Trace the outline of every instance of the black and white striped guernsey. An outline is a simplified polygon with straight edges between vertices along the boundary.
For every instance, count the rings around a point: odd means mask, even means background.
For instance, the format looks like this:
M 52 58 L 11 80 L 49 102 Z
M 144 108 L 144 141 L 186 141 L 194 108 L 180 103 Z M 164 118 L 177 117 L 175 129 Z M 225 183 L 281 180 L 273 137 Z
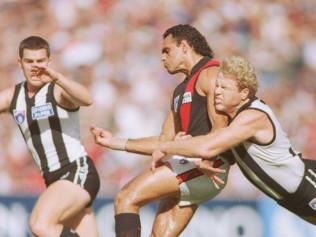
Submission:
M 236 161 L 244 174 L 251 182 L 268 195 L 276 200 L 281 200 L 296 191 L 304 176 L 305 166 L 301 158 L 299 153 L 295 152 L 292 147 L 286 133 L 282 129 L 280 124 L 271 109 L 264 103 L 258 99 L 255 99 L 243 107 L 238 113 L 250 109 L 261 111 L 267 115 L 273 127 L 274 133 L 273 139 L 267 144 L 258 144 L 248 139 L 232 149 Z
M 14 118 L 21 132 L 34 160 L 40 169 L 42 173 L 51 172 L 57 170 L 82 156 L 88 155 L 80 141 L 79 112 L 79 108 L 72 110 L 64 108 L 57 104 L 53 93 L 54 83 L 46 83 L 31 99 L 27 94 L 26 81 L 16 85 L 14 95 L 11 102 L 10 111 Z

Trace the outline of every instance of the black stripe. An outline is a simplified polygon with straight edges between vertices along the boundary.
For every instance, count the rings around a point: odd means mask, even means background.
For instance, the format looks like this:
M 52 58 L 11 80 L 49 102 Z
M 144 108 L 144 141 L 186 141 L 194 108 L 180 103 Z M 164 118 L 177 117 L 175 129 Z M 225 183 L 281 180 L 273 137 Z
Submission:
M 69 160 L 67 152 L 64 141 L 62 136 L 62 132 L 61 123 L 59 118 L 55 100 L 53 99 L 54 97 L 54 85 L 56 84 L 51 83 L 48 88 L 47 99 L 48 101 L 52 103 L 52 107 L 54 112 L 54 116 L 51 116 L 48 118 L 53 140 L 57 153 L 60 164 L 63 166 L 69 162 Z
M 9 110 L 12 115 L 13 115 L 13 111 L 16 107 L 18 96 L 20 92 L 21 88 L 23 84 L 23 82 L 20 83 L 15 86 L 15 89 L 13 97 L 11 101 L 10 107 Z
M 37 120 L 32 120 L 32 114 L 31 109 L 35 104 L 35 98 L 37 94 L 36 94 L 30 99 L 29 100 L 26 84 L 25 82 L 25 94 L 26 110 L 26 114 L 28 126 L 30 131 L 30 135 L 32 140 L 33 145 L 35 148 L 39 156 L 41 164 L 41 169 L 43 173 L 47 172 L 48 170 L 48 164 L 47 159 L 44 148 L 41 138 L 41 134 L 38 122 Z
M 249 154 L 243 145 L 242 144 L 234 148 L 236 152 L 237 152 L 239 156 L 244 162 L 248 167 L 251 170 L 255 173 L 260 180 L 272 190 L 284 197 L 289 195 L 289 193 L 273 179 L 257 164 Z M 240 164 L 238 164 L 241 170 L 248 180 L 252 183 L 262 191 L 272 198 L 275 198 L 272 196 L 263 189 L 254 181 L 252 179 L 243 168 Z M 238 159 L 237 162 L 238 163 Z
M 24 82 L 22 82 L 18 84 L 15 87 L 15 89 L 13 97 L 10 105 L 10 109 L 9 110 L 13 117 L 14 117 L 14 115 L 13 111 L 16 109 L 18 97 L 21 91 L 22 86 Z M 21 127 L 18 123 L 17 125 L 22 135 L 25 142 L 26 142 L 26 139 L 23 132 L 22 131 Z
M 261 109 L 252 107 L 250 107 L 244 110 L 254 110 L 264 113 L 268 118 L 273 128 L 273 136 L 271 140 L 272 141 L 270 141 L 266 143 L 261 143 L 251 140 L 251 142 L 256 144 L 259 145 L 263 146 L 267 146 L 271 144 L 275 141 L 276 135 L 276 128 L 274 123 L 272 119 L 269 114 L 265 111 Z

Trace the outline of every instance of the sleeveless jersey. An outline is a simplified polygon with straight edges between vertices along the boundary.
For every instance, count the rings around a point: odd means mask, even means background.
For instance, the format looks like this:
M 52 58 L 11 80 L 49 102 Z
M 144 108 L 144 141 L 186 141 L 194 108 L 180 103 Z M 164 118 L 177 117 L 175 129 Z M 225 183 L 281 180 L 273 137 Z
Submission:
M 193 136 L 203 135 L 209 133 L 212 127 L 208 116 L 207 105 L 207 97 L 199 95 L 195 88 L 196 83 L 200 74 L 203 69 L 214 66 L 219 66 L 219 62 L 208 57 L 204 57 L 193 67 L 190 75 L 181 83 L 175 88 L 173 95 L 173 100 L 172 109 L 181 122 L 181 130 Z
M 246 177 L 255 185 L 269 196 L 277 200 L 282 200 L 283 198 L 296 191 L 304 175 L 304 164 L 299 154 L 294 151 L 286 134 L 282 129 L 272 110 L 263 102 L 256 98 L 246 105 L 242 107 L 238 113 L 242 112 L 243 110 L 250 109 L 261 111 L 267 115 L 273 127 L 274 136 L 271 142 L 267 144 L 258 144 L 252 141 L 248 140 L 233 148 L 232 149 L 235 159 L 240 168 Z
M 16 85 L 14 95 L 11 102 L 10 111 L 14 118 L 23 136 L 27 146 L 34 160 L 42 173 L 51 172 L 57 170 L 75 160 L 87 154 L 80 141 L 79 113 L 79 109 L 70 110 L 61 107 L 55 100 L 53 93 L 54 83 L 46 83 L 31 99 L 27 94 L 26 81 Z

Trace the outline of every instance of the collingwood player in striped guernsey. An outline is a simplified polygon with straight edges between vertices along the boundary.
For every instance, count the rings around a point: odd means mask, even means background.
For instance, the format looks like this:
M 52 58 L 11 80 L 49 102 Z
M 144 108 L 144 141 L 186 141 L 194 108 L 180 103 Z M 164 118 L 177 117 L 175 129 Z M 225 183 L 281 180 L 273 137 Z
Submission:
M 89 106 L 92 102 L 90 94 L 86 88 L 74 81 L 67 78 L 49 67 L 50 59 L 50 51 L 48 43 L 43 38 L 36 36 L 31 36 L 21 41 L 19 49 L 19 63 L 26 80 L 0 93 L 0 112 L 11 112 L 19 128 L 35 162 L 39 168 L 45 181 L 47 188 L 40 196 L 31 214 L 29 224 L 32 235 L 43 237 L 54 237 L 59 236 L 63 237 L 82 236 L 96 237 L 98 235 L 95 217 L 90 206 L 96 196 L 99 189 L 99 177 L 93 163 L 88 156 L 80 141 L 79 106 Z
M 282 129 L 272 110 L 263 102 L 255 97 L 257 89 L 257 81 L 254 68 L 244 59 L 240 57 L 232 57 L 223 61 L 221 65 L 215 88 L 215 106 L 217 110 L 226 113 L 230 118 L 230 122 L 229 126 L 216 131 L 205 136 L 199 136 L 183 141 L 179 141 L 162 143 L 158 149 L 153 152 L 152 169 L 155 169 L 157 163 L 164 159 L 165 154 L 176 154 L 191 157 L 202 157 L 209 159 L 230 148 L 233 152 L 237 163 L 248 180 L 266 194 L 278 202 L 279 204 L 312 224 L 316 224 L 316 160 L 302 159 L 301 154 L 294 151 L 286 134 Z

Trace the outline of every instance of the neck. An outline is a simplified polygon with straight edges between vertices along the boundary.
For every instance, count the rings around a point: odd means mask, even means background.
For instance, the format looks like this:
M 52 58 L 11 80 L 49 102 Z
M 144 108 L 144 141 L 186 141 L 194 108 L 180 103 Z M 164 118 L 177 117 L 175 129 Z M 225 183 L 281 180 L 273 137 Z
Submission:
M 194 66 L 204 57 L 202 55 L 196 54 L 194 53 L 189 55 L 185 64 L 186 69 L 187 69 L 185 74 L 190 75 Z
M 231 110 L 226 112 L 226 113 L 230 118 L 234 118 L 243 106 L 247 104 L 250 100 L 248 97 L 247 99 L 238 104 L 239 105 L 234 106 Z

